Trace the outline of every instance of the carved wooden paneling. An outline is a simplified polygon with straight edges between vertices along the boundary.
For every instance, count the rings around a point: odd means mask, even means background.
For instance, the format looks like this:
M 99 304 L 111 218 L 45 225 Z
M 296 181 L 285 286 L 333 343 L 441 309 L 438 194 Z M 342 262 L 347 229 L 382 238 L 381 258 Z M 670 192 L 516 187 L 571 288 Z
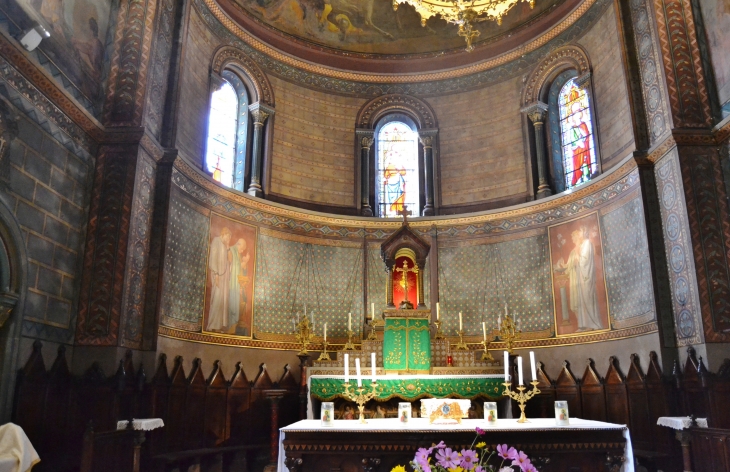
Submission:
M 250 421 L 250 408 L 251 386 L 241 366 L 241 362 L 238 362 L 234 373 L 230 381 L 229 385 L 227 401 L 229 421 L 229 430 L 231 438 L 241 438 L 245 440 L 249 439 L 251 434 Z
M 250 401 L 249 421 L 253 424 L 257 425 L 259 436 L 263 438 L 267 437 L 270 430 L 270 404 L 265 395 L 265 390 L 272 389 L 274 385 L 268 373 L 266 364 L 262 363 L 259 368 L 259 372 L 252 385 Z
M 631 362 L 626 379 L 627 393 L 629 412 L 629 420 L 628 424 L 632 435 L 632 441 L 634 449 L 650 451 L 654 446 L 654 439 L 651 426 L 649 412 L 649 400 L 647 394 L 647 387 L 645 378 L 640 366 L 639 358 L 635 353 L 630 356 Z
M 206 413 L 205 409 L 206 389 L 206 381 L 202 371 L 200 358 L 193 359 L 193 366 L 188 379 L 188 386 L 186 394 L 185 411 L 186 435 L 184 443 L 186 449 L 204 448 L 204 426 Z
M 629 408 L 626 384 L 623 376 L 618 365 L 618 359 L 614 356 L 609 357 L 609 367 L 604 380 L 605 395 L 606 401 L 606 417 L 608 422 L 620 424 L 629 424 Z
M 694 349 L 690 346 L 687 350 L 688 354 L 682 374 L 681 383 L 681 403 L 682 413 L 687 416 L 692 415 L 699 417 L 708 417 L 710 411 L 708 403 L 708 398 L 704 383 L 706 380 L 704 375 L 700 375 L 700 367 L 706 372 L 703 362 L 697 360 Z
M 537 372 L 538 388 L 541 393 L 535 396 L 532 400 L 527 403 L 526 414 L 528 417 L 549 418 L 554 417 L 554 403 L 556 399 L 556 390 L 553 383 L 544 371 L 544 364 L 541 362 L 537 362 Z
M 694 464 L 694 472 L 707 472 L 726 471 L 730 470 L 730 431 L 725 429 L 703 428 L 690 428 L 692 438 L 691 443 L 692 456 Z
M 279 426 L 282 427 L 297 421 L 299 418 L 299 383 L 292 373 L 288 363 L 284 368 L 284 373 L 277 383 L 279 388 L 288 390 L 284 397 L 279 403 Z
M 167 445 L 168 451 L 176 451 L 182 449 L 185 430 L 185 402 L 187 387 L 187 381 L 182 363 L 182 357 L 178 356 L 175 360 L 175 364 L 171 376 L 171 381 L 169 390 L 168 409 L 165 422 L 167 431 Z
M 675 410 L 671 408 L 671 394 L 670 385 L 663 378 L 656 353 L 653 350 L 650 354 L 650 361 L 645 380 L 649 402 L 648 409 L 649 423 L 652 429 L 652 434 L 655 439 L 655 450 L 667 454 L 677 450 L 675 441 L 673 431 L 668 428 L 657 425 L 658 418 L 662 416 L 667 416 L 668 413 Z
M 730 360 L 726 359 L 718 371 L 717 375 L 714 377 L 710 394 L 710 406 L 711 410 L 712 426 L 718 428 L 730 428 L 730 408 L 727 407 L 727 403 L 730 398 Z
M 215 361 L 213 370 L 208 379 L 205 397 L 205 415 L 204 440 L 207 447 L 217 446 L 221 444 L 228 438 L 227 397 L 228 386 L 221 368 L 220 361 Z
M 44 436 L 43 432 L 44 420 L 44 412 L 42 407 L 45 398 L 47 383 L 47 374 L 41 351 L 42 346 L 41 342 L 36 340 L 34 344 L 32 353 L 25 365 L 19 372 L 16 386 L 13 422 L 21 426 L 30 438 L 38 438 L 38 447 L 42 449 Z
M 62 344 L 58 350 L 56 358 L 49 373 L 43 413 L 46 439 L 47 439 L 44 450 L 49 459 L 59 460 L 65 456 L 66 442 L 58 439 L 65 438 L 68 433 L 69 425 L 68 410 L 72 380 L 65 357 L 65 348 Z
M 581 383 L 581 397 L 583 416 L 586 419 L 601 421 L 606 421 L 606 403 L 604 383 L 596 371 L 593 359 L 589 359 Z
M 168 399 L 170 391 L 170 377 L 169 377 L 166 363 L 167 357 L 165 354 L 161 354 L 156 372 L 149 385 L 145 390 L 145 399 L 142 403 L 148 405 L 148 412 L 145 416 L 152 418 L 162 418 L 166 421 L 169 421 L 167 414 L 168 408 Z M 167 431 L 164 429 L 158 429 L 150 432 L 148 436 L 150 455 L 153 456 L 161 453 L 166 450 L 165 440 Z
M 581 401 L 581 387 L 570 370 L 570 365 L 567 360 L 563 362 L 563 367 L 555 383 L 556 396 L 556 400 L 564 400 L 568 402 L 569 414 L 574 417 L 584 417 Z

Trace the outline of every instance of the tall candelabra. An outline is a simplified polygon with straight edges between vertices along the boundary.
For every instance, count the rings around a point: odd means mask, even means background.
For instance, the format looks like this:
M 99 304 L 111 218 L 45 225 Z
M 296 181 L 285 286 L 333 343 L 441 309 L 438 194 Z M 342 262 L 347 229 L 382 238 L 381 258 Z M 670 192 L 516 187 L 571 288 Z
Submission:
M 366 403 L 377 395 L 377 382 L 372 382 L 370 386 L 372 390 L 366 391 L 365 387 L 360 386 L 356 387 L 354 391 L 351 390 L 351 386 L 349 382 L 343 383 L 344 391 L 343 396 L 349 400 L 357 403 L 359 412 L 359 420 L 362 425 L 367 423 L 364 416 L 364 407 Z
M 354 339 L 354 331 L 350 330 L 347 331 L 348 340 L 343 349 L 344 350 L 355 350 L 355 346 L 353 341 Z
M 541 392 L 536 386 L 540 383 L 536 380 L 534 380 L 529 383 L 533 386 L 532 390 L 526 392 L 526 387 L 520 384 L 517 388 L 518 392 L 515 392 L 510 389 L 512 383 L 508 382 L 504 382 L 505 389 L 503 394 L 518 402 L 521 411 L 521 415 L 517 422 L 522 423 L 528 422 L 524 412 L 527 401 Z
M 372 341 L 376 341 L 377 337 L 375 333 L 375 329 L 376 323 L 375 319 L 370 319 L 368 322 L 370 329 L 369 334 L 367 339 Z
M 490 342 L 486 339 L 480 343 L 483 345 L 483 353 L 481 357 L 482 362 L 483 361 L 494 361 L 494 359 L 488 349 L 491 343 L 494 339 L 493 338 Z
M 297 340 L 302 346 L 300 351 L 297 355 L 307 355 L 308 353 L 307 346 L 312 343 L 313 334 L 312 329 L 312 325 L 309 319 L 305 315 L 296 325 L 296 332 L 295 336 Z
M 506 343 L 506 349 L 509 354 L 513 354 L 513 347 L 514 341 L 521 336 L 521 330 L 518 329 L 516 324 L 510 315 L 506 314 L 502 320 L 499 329 L 499 336 L 502 342 Z
M 329 344 L 325 339 L 323 342 L 323 350 L 320 354 L 320 355 L 316 361 L 319 362 L 327 361 L 331 361 L 331 359 L 328 352 L 327 351 L 327 347 Z
M 457 333 L 459 337 L 459 341 L 456 345 L 456 350 L 468 350 L 468 347 L 463 338 L 464 334 L 464 330 L 458 330 Z
M 433 323 L 436 329 L 435 332 L 435 339 L 444 339 L 443 333 L 441 331 L 441 321 L 437 319 L 438 320 L 433 321 Z

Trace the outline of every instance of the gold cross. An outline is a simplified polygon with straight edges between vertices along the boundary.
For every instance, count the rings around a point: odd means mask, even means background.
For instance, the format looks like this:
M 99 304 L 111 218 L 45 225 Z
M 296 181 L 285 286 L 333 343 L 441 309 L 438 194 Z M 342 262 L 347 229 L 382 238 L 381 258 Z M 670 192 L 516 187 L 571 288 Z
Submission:
M 410 272 L 418 273 L 418 269 L 416 267 L 412 268 L 409 268 L 408 262 L 409 261 L 405 260 L 402 268 L 395 268 L 395 272 L 402 272 L 402 279 L 401 284 L 404 288 L 405 295 L 403 300 L 408 301 L 408 283 L 407 274 Z
M 404 204 L 402 207 L 402 210 L 397 211 L 396 214 L 401 215 L 403 218 L 403 223 L 406 224 L 407 222 L 407 216 L 408 216 L 412 215 L 412 211 L 411 211 L 407 209 L 407 205 Z

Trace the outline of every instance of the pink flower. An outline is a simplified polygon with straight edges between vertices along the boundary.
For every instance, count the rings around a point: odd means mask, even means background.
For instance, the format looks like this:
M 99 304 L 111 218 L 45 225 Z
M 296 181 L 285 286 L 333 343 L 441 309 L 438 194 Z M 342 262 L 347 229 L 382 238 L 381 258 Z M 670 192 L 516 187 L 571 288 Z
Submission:
M 477 466 L 476 468 L 475 466 L 474 472 L 486 472 L 484 468 L 481 466 Z
M 513 459 L 512 465 L 515 466 L 515 465 L 520 467 L 522 471 L 525 471 L 525 467 L 529 465 L 531 465 L 530 461 L 528 457 L 523 451 L 519 451 L 519 452 Z
M 420 463 L 424 462 L 428 463 L 429 456 L 432 452 L 432 448 L 427 449 L 425 448 L 419 448 L 419 449 L 415 455 L 415 460 Z
M 436 455 L 437 460 L 439 465 L 446 469 L 458 467 L 460 463 L 460 459 L 458 453 L 450 448 L 445 448 L 438 451 Z
M 498 455 L 503 459 L 508 460 L 512 459 L 513 460 L 517 458 L 518 454 L 515 448 L 509 447 L 505 444 L 501 445 L 498 445 L 497 448 Z
M 485 434 L 485 430 L 482 429 L 478 427 L 476 427 L 476 433 L 481 436 Z
M 461 452 L 461 458 L 460 467 L 466 470 L 472 470 L 475 466 L 478 461 L 478 457 L 476 452 L 472 450 L 468 449 L 463 449 Z
M 528 462 L 522 469 L 523 472 L 538 472 L 534 465 Z
M 441 441 L 437 444 L 432 446 L 431 450 L 435 448 L 440 449 L 444 449 L 446 446 L 444 442 L 445 441 Z

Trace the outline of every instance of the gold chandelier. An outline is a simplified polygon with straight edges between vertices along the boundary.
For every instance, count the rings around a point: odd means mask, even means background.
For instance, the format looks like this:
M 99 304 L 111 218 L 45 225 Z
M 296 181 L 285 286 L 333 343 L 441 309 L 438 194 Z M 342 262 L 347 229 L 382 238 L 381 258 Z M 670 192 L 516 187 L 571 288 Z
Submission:
M 530 7 L 533 8 L 535 0 L 393 0 L 393 9 L 397 10 L 399 3 L 411 4 L 421 16 L 421 25 L 426 27 L 426 21 L 433 16 L 439 16 L 448 22 L 459 26 L 458 35 L 464 37 L 467 45 L 466 49 L 469 53 L 474 49 L 473 40 L 480 35 L 479 31 L 473 28 L 475 23 L 490 20 L 495 21 L 501 26 L 503 16 L 520 1 L 526 1 L 530 3 Z

